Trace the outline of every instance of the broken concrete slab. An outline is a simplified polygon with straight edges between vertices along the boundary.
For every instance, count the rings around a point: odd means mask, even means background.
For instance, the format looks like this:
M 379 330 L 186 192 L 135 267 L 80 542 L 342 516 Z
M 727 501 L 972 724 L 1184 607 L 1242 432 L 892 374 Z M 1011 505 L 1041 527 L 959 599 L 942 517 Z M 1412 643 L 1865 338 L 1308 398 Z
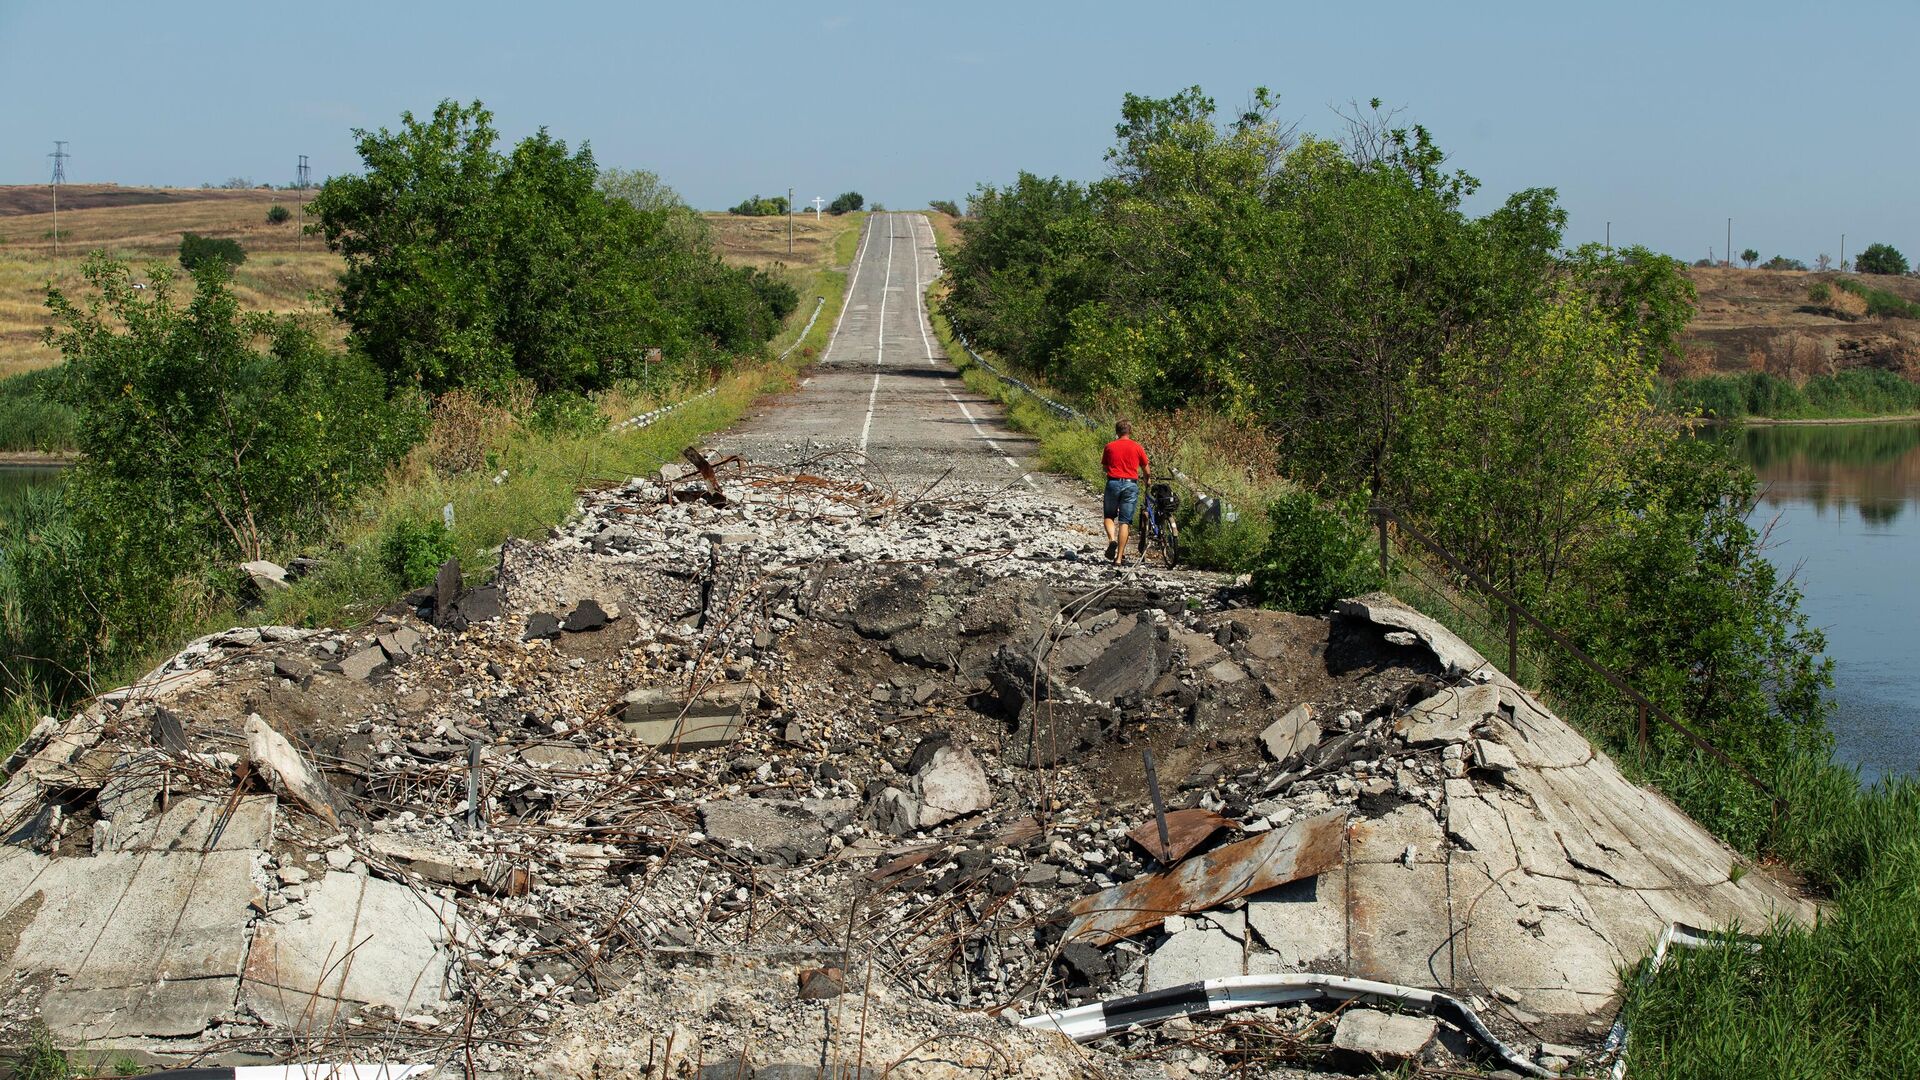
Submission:
M 1137 614 L 1122 617 L 1116 611 L 1103 613 L 1113 617 L 1086 627 L 1087 633 L 1061 638 L 1047 655 L 1048 666 L 1055 671 L 1066 672 L 1076 671 L 1093 662 L 1118 640 L 1133 630 L 1140 620 Z
M 1344 873 L 1326 873 L 1284 884 L 1249 898 L 1245 914 L 1249 927 L 1276 959 L 1278 968 L 1285 971 L 1340 970 L 1346 962 L 1346 919 Z
M 375 641 L 390 663 L 398 664 L 410 658 L 424 639 L 419 632 L 408 626 L 400 625 L 385 633 L 376 635 Z
M 14 928 L 9 955 L 0 957 L 17 976 L 37 975 L 59 981 L 43 1001 L 42 1013 L 57 1039 L 67 1043 L 127 1035 L 160 1036 L 195 1034 L 230 1014 L 246 949 L 247 901 L 252 894 L 253 852 L 178 853 L 130 852 L 52 860 L 11 848 L 0 852 L 0 920 Z M 174 990 L 157 989 L 162 982 L 176 985 Z
M 1353 618 L 1362 619 L 1381 627 L 1412 632 L 1432 651 L 1447 674 L 1458 677 L 1491 670 L 1491 666 L 1485 658 L 1434 620 L 1409 608 L 1388 594 L 1376 592 L 1359 597 L 1341 600 L 1337 606 L 1338 613 Z
M 388 656 L 380 647 L 374 645 L 362 648 L 349 654 L 339 662 L 341 674 L 356 681 L 366 681 L 388 664 Z
M 1186 860 L 1170 871 L 1137 878 L 1081 899 L 1068 909 L 1073 918 L 1063 935 L 1066 940 L 1084 940 L 1096 945 L 1107 944 L 1157 926 L 1167 915 L 1203 910 L 1292 881 L 1326 872 L 1342 862 L 1345 812 L 1334 811 L 1297 821 L 1285 827 Z
M 260 925 L 246 954 L 242 1000 L 255 1013 L 272 1024 L 297 1031 L 320 1032 L 346 1026 L 354 1010 L 363 1005 L 383 1006 L 402 1016 L 439 1005 L 446 999 L 448 972 L 447 944 L 462 935 L 453 903 L 377 878 L 337 872 L 327 874 L 312 889 L 305 903 L 280 909 Z
M 1142 992 L 1149 992 L 1189 983 L 1245 974 L 1244 946 L 1242 941 L 1219 929 L 1195 927 L 1172 935 L 1148 956 Z
M 488 866 L 485 860 L 471 854 L 428 844 L 422 841 L 391 833 L 374 833 L 364 837 L 359 845 L 363 853 L 377 860 L 383 860 L 400 870 L 415 874 L 428 881 L 448 886 L 470 886 L 488 879 Z
M 1434 1017 L 1390 1013 L 1369 1008 L 1353 1007 L 1342 1012 L 1334 1033 L 1333 1044 L 1336 1048 L 1364 1055 L 1377 1062 L 1396 1062 L 1419 1058 L 1436 1037 L 1438 1021 Z
M 290 588 L 286 569 L 275 563 L 267 560 L 253 560 L 241 564 L 240 569 L 246 575 L 252 584 L 262 595 Z
M 1245 670 L 1231 660 L 1223 659 L 1206 668 L 1205 673 L 1206 677 L 1223 685 L 1231 685 L 1242 681 L 1247 677 Z
M 248 759 L 263 776 L 283 793 L 328 822 L 337 824 L 338 819 L 332 790 L 318 770 L 310 766 L 288 741 L 257 714 L 250 714 L 244 724 Z
M 111 819 L 95 824 L 94 852 L 197 852 L 206 850 L 223 851 L 258 851 L 269 847 L 278 800 L 272 795 L 243 796 L 238 802 L 202 796 L 178 797 L 163 813 L 141 820 Z
M 758 699 L 758 688 L 746 683 L 715 684 L 690 697 L 685 689 L 670 687 L 642 687 L 627 694 L 622 700 L 621 719 L 628 732 L 658 748 L 670 750 L 693 750 L 727 744 L 738 738 L 747 705 Z
M 533 612 L 528 617 L 521 637 L 523 641 L 550 640 L 557 638 L 562 630 L 560 618 L 551 612 Z
M 1072 685 L 1097 700 L 1110 701 L 1126 695 L 1143 693 L 1161 674 L 1164 664 L 1158 630 L 1151 622 L 1142 620 L 1116 639 L 1081 671 L 1072 681 Z
M 1259 736 L 1263 749 L 1274 762 L 1284 766 L 1319 742 L 1321 734 L 1320 728 L 1314 717 L 1311 706 L 1304 703 L 1295 707 L 1263 730 Z
M 1501 704 L 1501 689 L 1495 684 L 1474 684 L 1460 687 L 1447 687 L 1420 702 L 1396 721 L 1395 730 L 1413 747 L 1435 746 L 1468 741 L 1473 730 L 1496 712 Z
M 1501 773 L 1519 769 L 1519 761 L 1513 752 L 1500 743 L 1485 739 L 1476 739 L 1473 743 L 1473 748 L 1475 767 Z
M 816 860 L 828 854 L 830 835 L 851 820 L 860 806 L 856 800 L 785 800 L 761 798 L 741 798 L 708 802 L 700 808 L 702 828 L 709 837 L 747 849 L 756 862 L 796 867 Z
M 597 751 L 567 744 L 548 743 L 527 747 L 518 752 L 521 759 L 526 764 L 550 768 L 573 769 L 588 769 L 603 766 L 606 762 L 605 756 Z
M 1228 658 L 1227 650 L 1219 645 L 1212 636 L 1193 632 L 1176 626 L 1170 630 L 1169 643 L 1185 652 L 1187 666 L 1197 670 L 1204 670 Z

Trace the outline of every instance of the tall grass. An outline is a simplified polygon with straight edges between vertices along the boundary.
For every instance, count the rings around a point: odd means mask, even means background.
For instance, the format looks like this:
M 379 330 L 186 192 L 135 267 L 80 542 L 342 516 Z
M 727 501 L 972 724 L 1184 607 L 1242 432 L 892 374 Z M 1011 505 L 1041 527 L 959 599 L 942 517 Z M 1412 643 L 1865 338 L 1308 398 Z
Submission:
M 1801 385 L 1765 372 L 1716 375 L 1677 380 L 1665 388 L 1662 404 L 1672 411 L 1724 420 L 1748 418 L 1795 419 L 1842 419 L 1920 413 L 1920 385 L 1881 369 L 1855 369 L 1813 377 Z
M 51 399 L 48 394 L 52 381 L 58 377 L 56 369 L 42 369 L 0 380 L 0 451 L 25 451 L 58 452 L 73 449 L 76 417 L 69 406 Z

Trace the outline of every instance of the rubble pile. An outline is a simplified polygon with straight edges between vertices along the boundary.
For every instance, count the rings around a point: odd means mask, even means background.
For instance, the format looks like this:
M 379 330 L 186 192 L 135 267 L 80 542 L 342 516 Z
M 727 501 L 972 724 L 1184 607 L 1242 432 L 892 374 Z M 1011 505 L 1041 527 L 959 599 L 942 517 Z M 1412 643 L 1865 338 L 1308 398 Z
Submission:
M 576 518 L 540 542 L 510 542 L 491 585 L 467 589 L 457 569 L 351 632 L 249 627 L 200 640 L 141 681 L 33 732 L 0 786 L 0 926 L 15 978 L 0 1007 L 9 1037 L 44 1022 L 58 1039 L 174 1062 L 401 1057 L 471 1074 L 780 1076 L 796 1068 L 944 1075 L 983 1069 L 1031 1076 L 1216 1074 L 1227 1067 L 1485 1059 L 1448 1024 L 1304 1005 L 1260 1009 L 1203 1032 L 1185 1020 L 1119 1037 L 1125 1060 L 1008 1022 L 1062 1008 L 1224 977 L 1317 970 L 1446 991 L 1473 1003 L 1516 1046 L 1593 1045 L 1625 965 L 1664 922 L 1753 924 L 1808 909 L 1618 771 L 1532 697 L 1439 627 L 1383 597 L 1358 598 L 1324 619 L 1250 609 L 1216 576 L 1148 567 L 1113 570 L 1086 510 L 1020 490 L 892 490 L 833 460 L 786 471 L 689 453 L 692 466 L 582 494 Z

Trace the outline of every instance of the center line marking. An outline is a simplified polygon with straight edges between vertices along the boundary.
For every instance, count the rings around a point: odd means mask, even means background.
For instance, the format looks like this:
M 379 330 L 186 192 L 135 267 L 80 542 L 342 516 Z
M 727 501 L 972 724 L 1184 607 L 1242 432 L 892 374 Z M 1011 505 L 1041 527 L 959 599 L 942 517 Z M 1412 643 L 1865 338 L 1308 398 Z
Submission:
M 886 215 L 889 231 L 888 255 L 883 284 L 876 339 L 876 370 L 859 443 L 859 450 L 863 455 L 867 453 L 881 375 L 878 369 L 884 362 L 884 324 L 888 288 L 890 284 L 895 235 L 892 230 L 893 215 Z

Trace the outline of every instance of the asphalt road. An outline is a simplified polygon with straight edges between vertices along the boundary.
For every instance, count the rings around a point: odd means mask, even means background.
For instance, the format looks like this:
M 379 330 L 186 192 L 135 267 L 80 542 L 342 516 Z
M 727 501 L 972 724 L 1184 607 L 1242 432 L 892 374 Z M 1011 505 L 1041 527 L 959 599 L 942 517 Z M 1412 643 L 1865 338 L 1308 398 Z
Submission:
M 864 456 L 874 477 L 916 490 L 944 478 L 950 483 L 1039 489 L 1067 498 L 1064 486 L 1034 471 L 1035 440 L 1009 429 L 1000 404 L 970 391 L 946 357 L 926 318 L 924 292 L 941 271 L 932 226 L 922 214 L 876 213 L 868 217 L 853 264 L 850 295 L 824 352 L 796 390 L 762 402 L 736 425 L 713 439 L 717 449 L 768 462 L 796 462 L 831 449 Z

